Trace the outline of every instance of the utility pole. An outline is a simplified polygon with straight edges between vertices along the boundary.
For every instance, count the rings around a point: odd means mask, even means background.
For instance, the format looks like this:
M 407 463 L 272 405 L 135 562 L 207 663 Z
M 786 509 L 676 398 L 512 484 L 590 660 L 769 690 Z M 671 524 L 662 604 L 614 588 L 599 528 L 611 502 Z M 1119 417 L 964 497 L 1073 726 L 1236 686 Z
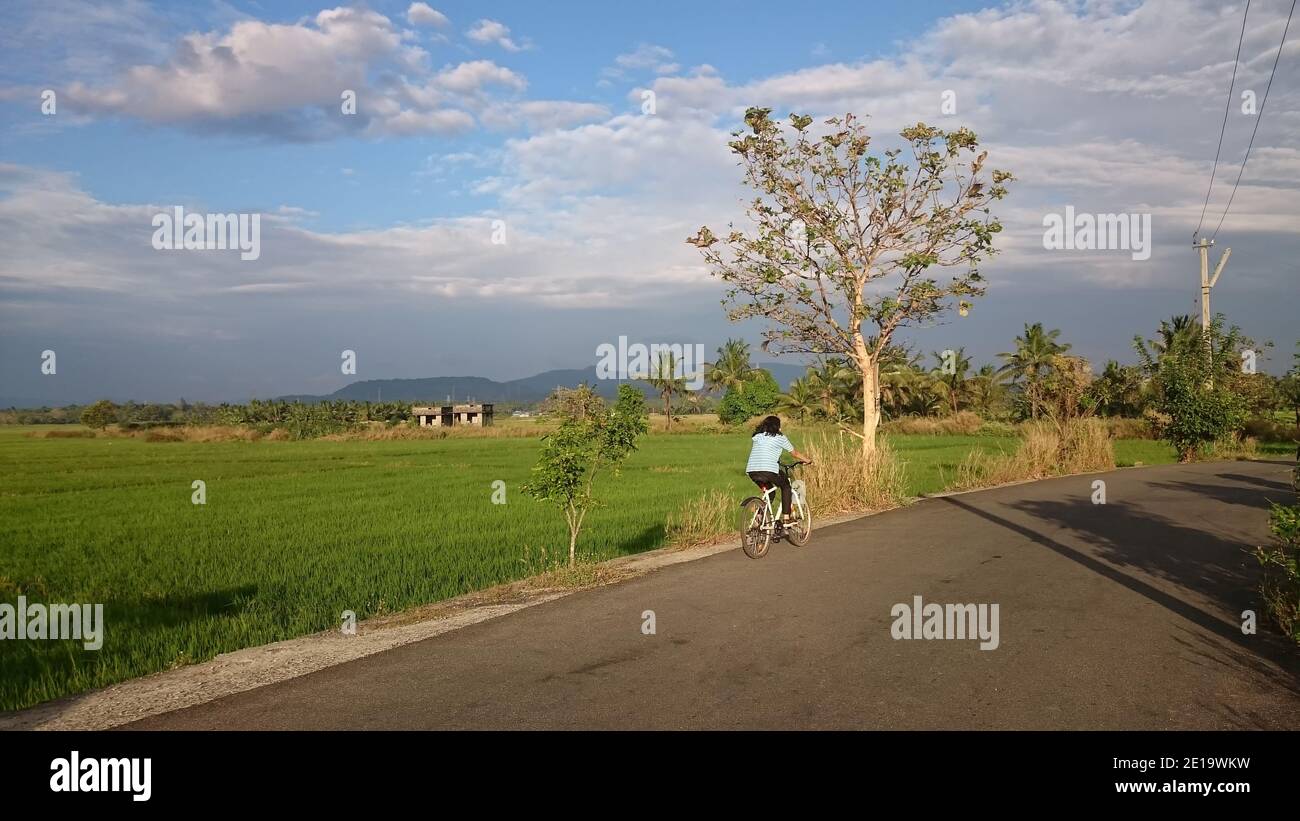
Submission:
M 1211 317 L 1210 308 L 1210 293 L 1212 288 L 1217 281 L 1231 253 L 1231 248 L 1226 248 L 1215 268 L 1213 276 L 1209 276 L 1209 249 L 1214 241 L 1201 238 L 1193 245 L 1198 249 L 1200 258 L 1201 304 L 1202 340 L 1206 348 L 1207 357 L 1212 361 L 1213 353 L 1208 332 Z M 1207 386 L 1212 387 L 1213 383 L 1212 373 Z
M 1213 241 L 1201 238 L 1193 246 L 1199 250 L 1200 262 L 1201 304 L 1201 319 L 1203 332 L 1207 332 L 1211 317 L 1210 308 L 1210 291 L 1215 284 L 1226 264 L 1231 253 L 1231 248 L 1226 248 L 1215 268 L 1213 276 L 1209 276 L 1209 248 L 1213 245 Z

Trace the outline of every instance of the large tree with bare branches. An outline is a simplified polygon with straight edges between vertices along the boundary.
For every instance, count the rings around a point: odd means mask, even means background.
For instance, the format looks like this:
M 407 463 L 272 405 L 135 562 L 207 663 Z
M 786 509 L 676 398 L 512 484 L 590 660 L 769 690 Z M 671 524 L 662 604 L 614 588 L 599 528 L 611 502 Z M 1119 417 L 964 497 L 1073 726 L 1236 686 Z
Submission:
M 979 264 L 994 253 L 993 238 L 1002 228 L 988 205 L 1004 197 L 1012 174 L 994 169 L 987 180 L 980 176 L 988 152 L 979 151 L 976 135 L 966 128 L 946 131 L 919 123 L 900 132 L 910 151 L 891 149 L 878 156 L 869 153 L 870 137 L 855 115 L 827 119 L 819 137 L 809 133 L 812 117 L 791 115 L 788 127 L 769 119 L 770 109 L 750 107 L 744 118 L 749 130 L 736 132 L 730 146 L 740 158 L 746 184 L 758 193 L 746 209 L 753 231 L 730 230 L 722 237 L 705 227 L 687 241 L 700 248 L 713 274 L 728 284 L 728 315 L 734 321 L 758 316 L 767 320 L 764 351 L 845 357 L 861 371 L 864 403 L 861 437 L 864 456 L 873 456 L 879 418 L 879 360 L 900 327 L 931 323 L 956 303 L 963 314 L 984 290 Z

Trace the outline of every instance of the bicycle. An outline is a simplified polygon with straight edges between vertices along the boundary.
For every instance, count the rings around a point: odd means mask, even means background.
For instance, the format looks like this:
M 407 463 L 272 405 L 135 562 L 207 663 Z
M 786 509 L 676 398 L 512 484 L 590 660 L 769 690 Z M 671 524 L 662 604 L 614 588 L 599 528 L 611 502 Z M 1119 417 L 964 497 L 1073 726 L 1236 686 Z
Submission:
M 810 540 L 812 527 L 811 516 L 806 503 L 806 487 L 803 480 L 793 478 L 792 470 L 809 463 L 800 461 L 789 465 L 780 465 L 780 472 L 790 480 L 793 502 L 791 506 L 792 520 L 788 528 L 783 527 L 774 511 L 772 500 L 779 489 L 774 485 L 760 484 L 762 497 L 752 496 L 741 502 L 741 546 L 747 556 L 756 559 L 766 556 L 771 540 L 785 538 L 793 545 L 804 546 Z

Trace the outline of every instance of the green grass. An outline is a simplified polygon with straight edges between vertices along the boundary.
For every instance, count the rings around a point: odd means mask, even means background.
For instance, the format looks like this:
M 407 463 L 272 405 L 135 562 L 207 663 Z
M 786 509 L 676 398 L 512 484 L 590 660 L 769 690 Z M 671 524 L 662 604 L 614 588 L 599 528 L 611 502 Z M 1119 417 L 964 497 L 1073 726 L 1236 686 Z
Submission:
M 948 487 L 955 478 L 958 468 L 971 452 L 978 449 L 990 454 L 1005 454 L 1014 451 L 1018 442 L 1017 437 L 973 436 L 892 435 L 887 437 L 900 461 L 904 462 L 905 478 L 905 493 L 916 496 L 938 492 Z
M 344 609 L 363 619 L 536 574 L 568 550 L 562 516 L 518 492 L 539 452 L 537 440 L 528 438 L 463 438 L 408 441 L 155 443 L 123 438 L 32 439 L 33 427 L 0 427 L 0 600 L 103 604 L 106 626 L 103 649 L 89 652 L 72 641 L 0 641 L 0 710 L 22 707 L 246 647 L 337 627 Z M 648 437 L 617 479 L 602 485 L 605 506 L 591 515 L 578 545 L 583 558 L 601 560 L 664 546 L 666 517 L 710 489 L 741 496 L 750 491 L 743 469 L 749 436 L 693 433 Z M 1016 445 L 1011 437 L 890 437 L 905 466 L 909 494 L 940 491 L 972 448 L 1005 452 Z M 1120 443 L 1146 464 L 1162 461 L 1159 444 Z M 207 505 L 191 504 L 193 481 L 206 482 Z M 507 505 L 491 502 L 495 480 L 507 483 Z
M 1176 450 L 1170 445 L 1162 441 L 1138 439 L 1122 439 L 1115 442 L 1115 460 L 1118 467 L 1175 463 L 1177 460 Z

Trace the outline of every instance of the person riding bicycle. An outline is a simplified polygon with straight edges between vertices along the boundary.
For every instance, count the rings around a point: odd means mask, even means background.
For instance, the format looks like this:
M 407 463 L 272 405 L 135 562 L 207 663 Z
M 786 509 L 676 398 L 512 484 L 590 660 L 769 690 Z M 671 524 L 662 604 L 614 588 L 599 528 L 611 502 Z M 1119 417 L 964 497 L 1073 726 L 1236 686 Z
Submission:
M 761 487 L 774 485 L 781 490 L 781 522 L 783 526 L 789 524 L 793 503 L 789 477 L 781 471 L 779 461 L 782 451 L 789 451 L 797 460 L 811 464 L 811 460 L 797 451 L 789 440 L 780 430 L 781 420 L 776 415 L 769 415 L 759 423 L 752 438 L 752 446 L 746 468 L 747 476 Z

